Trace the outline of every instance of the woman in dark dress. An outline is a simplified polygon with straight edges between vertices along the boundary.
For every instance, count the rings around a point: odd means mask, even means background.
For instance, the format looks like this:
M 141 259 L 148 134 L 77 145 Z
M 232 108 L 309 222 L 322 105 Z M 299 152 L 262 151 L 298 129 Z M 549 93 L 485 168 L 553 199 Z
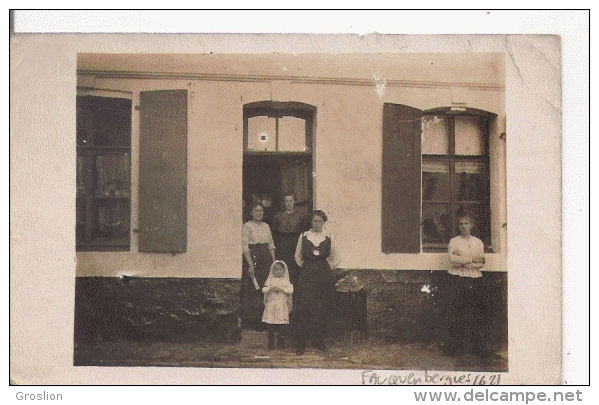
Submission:
M 275 259 L 275 247 L 271 231 L 269 225 L 262 221 L 264 214 L 264 207 L 260 204 L 253 204 L 251 208 L 251 220 L 243 224 L 242 231 L 242 250 L 244 258 L 243 263 L 242 290 L 242 301 L 245 307 L 242 310 L 242 317 L 244 320 L 244 324 L 253 326 L 258 330 L 266 329 L 262 322 L 262 317 L 264 309 L 263 295 L 261 290 L 269 274 L 270 268 Z M 257 284 L 254 284 L 254 277 Z
M 298 240 L 295 257 L 297 263 L 301 269 L 294 295 L 296 299 L 295 303 L 296 319 L 297 355 L 304 354 L 308 339 L 311 339 L 314 347 L 320 350 L 327 350 L 324 342 L 333 306 L 334 291 L 334 280 L 330 266 L 336 266 L 337 259 L 333 249 L 330 235 L 323 233 L 323 226 L 327 219 L 326 214 L 320 210 L 316 210 L 310 216 L 311 229 L 301 234 Z

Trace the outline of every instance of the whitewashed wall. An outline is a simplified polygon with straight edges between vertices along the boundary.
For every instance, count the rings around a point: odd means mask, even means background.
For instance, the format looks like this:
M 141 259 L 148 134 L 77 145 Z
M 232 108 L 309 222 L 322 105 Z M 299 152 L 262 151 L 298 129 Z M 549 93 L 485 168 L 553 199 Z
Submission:
M 498 137 L 505 129 L 504 90 L 496 85 L 498 72 L 489 69 L 487 79 L 479 72 L 479 80 L 488 80 L 489 86 L 479 83 L 475 86 L 461 85 L 471 77 L 457 77 L 454 70 L 450 79 L 456 83 L 450 86 L 446 82 L 422 81 L 422 71 L 413 81 L 399 83 L 387 75 L 387 85 L 365 84 L 358 80 L 348 83 L 271 80 L 264 76 L 258 81 L 191 79 L 166 79 L 96 78 L 92 75 L 79 75 L 78 80 L 80 86 L 132 92 L 134 105 L 139 105 L 139 91 L 166 89 L 187 89 L 189 97 L 188 127 L 188 244 L 186 253 L 175 255 L 137 252 L 137 233 L 132 233 L 130 252 L 77 252 L 77 276 L 119 276 L 237 278 L 241 275 L 242 171 L 243 143 L 243 105 L 257 100 L 297 101 L 313 105 L 317 107 L 314 156 L 314 207 L 324 209 L 330 217 L 329 225 L 341 258 L 341 266 L 347 268 L 429 270 L 447 268 L 446 255 L 441 253 L 401 254 L 381 254 L 381 170 L 383 102 L 400 103 L 423 109 L 448 106 L 453 102 L 466 102 L 469 107 L 486 110 L 499 115 L 490 135 L 491 160 L 492 242 L 498 253 L 488 254 L 488 268 L 497 271 L 505 271 L 507 254 L 506 231 L 501 225 L 506 222 L 506 203 L 505 142 Z M 132 126 L 132 228 L 137 228 L 139 113 L 134 111 Z M 251 66 L 240 64 L 247 69 L 229 73 L 247 74 L 253 72 Z M 406 81 L 406 72 L 402 71 L 400 79 Z M 418 66 L 411 66 L 413 73 L 418 72 Z

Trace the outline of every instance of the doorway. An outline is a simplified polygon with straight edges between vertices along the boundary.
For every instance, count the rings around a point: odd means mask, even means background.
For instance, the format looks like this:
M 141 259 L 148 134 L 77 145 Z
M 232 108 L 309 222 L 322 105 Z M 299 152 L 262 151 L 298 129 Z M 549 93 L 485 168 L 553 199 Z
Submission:
M 296 203 L 294 207 L 306 216 L 312 209 L 312 153 L 285 153 L 273 155 L 272 154 L 246 153 L 243 160 L 243 204 L 244 208 L 243 217 L 244 222 L 250 220 L 249 206 L 255 202 L 261 202 L 265 210 L 264 221 L 270 225 L 274 214 L 283 209 L 283 194 L 292 193 L 295 197 Z
M 312 188 L 312 153 L 291 153 L 245 152 L 243 160 L 243 223 L 251 219 L 249 209 L 254 202 L 260 202 L 264 207 L 264 221 L 272 227 L 272 220 L 275 213 L 284 209 L 283 196 L 290 193 L 294 195 L 296 202 L 295 209 L 301 212 L 306 217 L 313 207 Z M 241 315 L 243 328 L 253 328 L 248 311 L 254 305 L 248 295 L 241 293 Z
M 283 195 L 292 193 L 295 198 L 295 210 L 306 216 L 312 210 L 313 204 L 312 182 L 313 158 L 313 140 L 315 128 L 316 107 L 311 105 L 299 102 L 258 101 L 243 105 L 244 146 L 242 190 L 243 212 L 242 217 L 244 222 L 251 220 L 249 209 L 255 203 L 261 203 L 264 208 L 263 221 L 272 227 L 273 218 L 275 214 L 283 209 Z M 248 276 L 242 272 L 241 315 L 243 327 L 252 327 L 257 317 L 261 318 L 261 300 Z M 288 254 L 293 243 L 287 239 L 284 251 Z

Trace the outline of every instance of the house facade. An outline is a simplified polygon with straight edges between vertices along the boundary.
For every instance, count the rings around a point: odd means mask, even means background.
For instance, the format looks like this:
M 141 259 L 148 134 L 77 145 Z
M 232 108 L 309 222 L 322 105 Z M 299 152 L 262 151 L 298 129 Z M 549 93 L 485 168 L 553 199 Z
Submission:
M 507 261 L 505 63 L 503 53 L 407 53 L 399 54 L 78 54 L 77 70 L 77 262 L 75 312 L 76 339 L 115 339 L 185 341 L 211 340 L 237 342 L 241 335 L 241 224 L 248 219 L 247 206 L 258 200 L 266 206 L 266 222 L 282 207 L 282 194 L 293 192 L 300 210 L 324 209 L 330 219 L 327 224 L 340 259 L 337 279 L 350 279 L 366 292 L 368 335 L 379 339 L 424 342 L 436 340 L 435 327 L 443 316 L 440 285 L 448 267 L 446 244 L 456 233 L 456 216 L 465 210 L 477 218 L 474 233 L 485 243 L 489 302 L 494 312 L 493 339 L 496 346 L 507 344 Z

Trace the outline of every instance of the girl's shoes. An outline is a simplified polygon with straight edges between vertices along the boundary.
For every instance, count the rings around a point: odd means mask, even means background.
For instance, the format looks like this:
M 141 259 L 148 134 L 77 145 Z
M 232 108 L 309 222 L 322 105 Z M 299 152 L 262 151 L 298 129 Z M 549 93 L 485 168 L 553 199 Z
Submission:
M 268 348 L 272 350 L 273 349 L 275 348 L 275 336 L 273 331 L 269 330 L 268 333 Z
M 283 349 L 285 348 L 285 343 L 283 335 L 272 330 L 268 330 L 268 348 L 272 350 L 274 348 Z M 275 343 L 276 340 L 276 345 Z
M 265 323 L 261 321 L 258 321 L 255 326 L 255 330 L 259 332 L 262 332 L 267 329 Z
M 304 342 L 300 341 L 299 343 L 298 341 L 298 345 L 296 350 L 296 354 L 299 356 L 303 355 L 305 351 L 306 344 L 304 340 Z
M 283 336 L 279 334 L 277 337 L 277 343 L 276 347 L 279 349 L 284 349 L 285 347 L 285 343 L 284 338 Z
M 317 339 L 317 340 L 313 342 L 313 347 L 321 351 L 326 351 L 327 349 L 327 347 L 325 345 L 323 340 L 321 339 Z
M 320 343 L 314 345 L 315 348 L 321 351 L 327 351 L 327 348 L 324 343 L 320 342 Z

